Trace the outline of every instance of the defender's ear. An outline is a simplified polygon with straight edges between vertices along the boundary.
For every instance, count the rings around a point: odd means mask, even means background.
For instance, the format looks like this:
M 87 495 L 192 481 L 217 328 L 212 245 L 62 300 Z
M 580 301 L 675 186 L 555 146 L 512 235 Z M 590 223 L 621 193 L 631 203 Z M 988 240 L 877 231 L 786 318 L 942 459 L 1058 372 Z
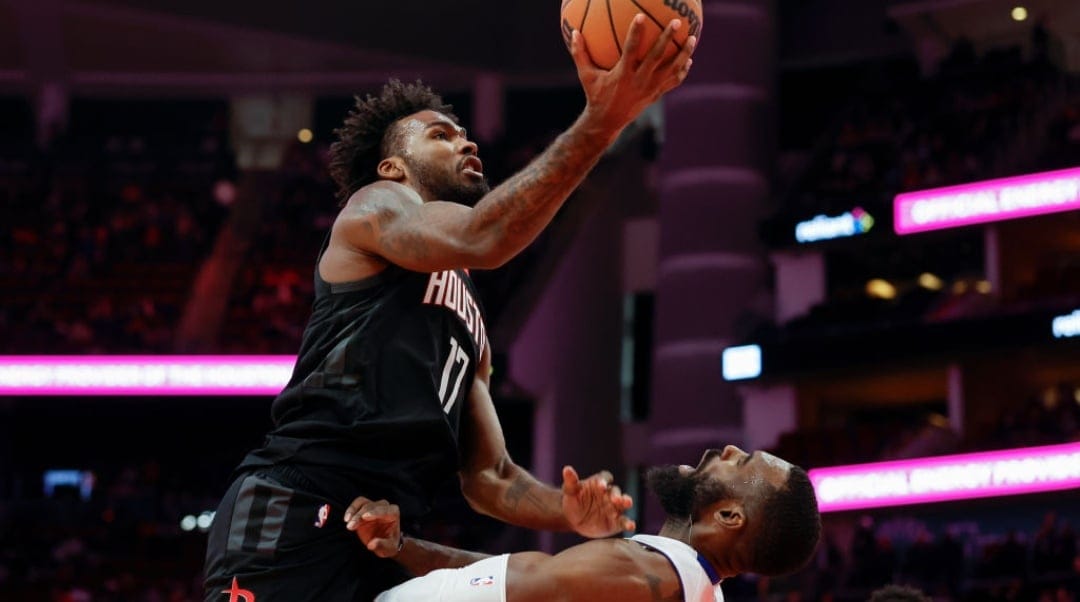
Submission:
M 727 500 L 718 504 L 713 513 L 713 520 L 719 528 L 726 529 L 739 530 L 745 525 L 746 517 L 745 510 L 741 502 L 734 500 Z

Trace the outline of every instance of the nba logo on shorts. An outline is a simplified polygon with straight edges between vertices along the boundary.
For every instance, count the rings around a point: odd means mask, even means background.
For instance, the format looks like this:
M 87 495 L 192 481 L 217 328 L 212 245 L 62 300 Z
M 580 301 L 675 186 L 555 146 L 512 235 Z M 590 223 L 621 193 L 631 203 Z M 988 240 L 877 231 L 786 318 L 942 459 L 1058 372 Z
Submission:
M 494 584 L 494 580 L 493 576 L 487 576 L 485 577 L 475 577 L 470 580 L 470 586 L 488 586 Z
M 322 528 L 328 519 L 330 510 L 329 504 L 323 504 L 319 509 L 317 515 L 317 520 L 314 524 L 315 527 Z

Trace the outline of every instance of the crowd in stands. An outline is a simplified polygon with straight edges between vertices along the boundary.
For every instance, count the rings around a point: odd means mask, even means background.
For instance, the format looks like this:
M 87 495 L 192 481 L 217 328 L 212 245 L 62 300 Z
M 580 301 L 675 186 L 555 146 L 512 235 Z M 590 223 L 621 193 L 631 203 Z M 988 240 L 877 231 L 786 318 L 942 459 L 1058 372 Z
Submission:
M 0 309 L 0 353 L 126 353 L 170 351 L 172 329 L 185 301 L 198 263 L 206 254 L 227 212 L 210 194 L 213 184 L 230 173 L 232 166 L 224 135 L 210 113 L 203 124 L 173 138 L 120 128 L 110 133 L 91 126 L 110 112 L 91 107 L 74 115 L 92 131 L 80 131 L 77 126 L 45 151 L 6 156 L 0 165 L 0 192 L 9 224 L 0 231 L 0 284 L 5 292 L 5 302 Z
M 1080 102 L 1073 99 L 1059 115 L 1052 112 L 1078 83 L 1060 72 L 1039 50 L 1025 60 L 1019 48 L 992 49 L 979 57 L 970 43 L 960 39 L 932 77 L 920 77 L 915 69 L 886 65 L 841 111 L 836 123 L 823 137 L 805 171 L 780 201 L 779 210 L 762 227 L 763 236 L 776 246 L 791 246 L 794 223 L 819 215 L 837 216 L 860 206 L 878 222 L 869 233 L 874 243 L 826 250 L 830 277 L 830 295 L 807 315 L 784 326 L 787 333 L 828 334 L 839 328 L 885 323 L 912 324 L 989 311 L 1001 303 L 973 286 L 983 277 L 982 243 L 959 231 L 951 239 L 894 240 L 890 231 L 893 199 L 899 193 L 1077 165 L 1080 131 Z M 882 298 L 866 294 L 866 283 L 873 278 L 886 278 L 896 290 L 896 297 Z M 927 270 L 945 278 L 946 288 L 931 291 L 917 285 L 917 277 Z M 1039 280 L 1055 283 L 1058 292 L 1066 266 L 1054 265 Z M 851 263 L 864 264 L 860 270 L 851 270 Z M 1080 296 L 1074 285 L 1065 292 Z M 845 279 L 846 270 L 858 276 Z
M 1077 534 L 1070 521 L 1051 509 L 1041 517 L 1031 515 L 1029 530 L 997 526 L 989 514 L 983 517 L 971 516 L 937 527 L 899 513 L 881 520 L 868 515 L 859 518 L 844 539 L 826 523 L 826 533 L 815 560 L 802 573 L 780 579 L 755 583 L 757 592 L 767 591 L 777 599 L 793 600 L 864 601 L 876 589 L 890 583 L 903 584 L 922 591 L 932 600 L 943 601 L 999 602 L 1012 601 L 1051 602 L 1075 602 L 1080 584 L 1080 556 L 1077 552 Z
M 1080 84 L 1072 80 L 1069 84 L 1068 93 L 1064 107 L 1054 116 L 1049 130 L 1050 134 L 1047 143 L 1047 147 L 1040 158 L 1040 162 L 1050 169 L 1056 169 L 1073 168 L 1080 165 Z
M 1006 448 L 1045 445 L 1073 441 L 1080 441 L 1080 385 L 1073 383 L 1063 383 L 1047 388 L 1037 395 L 1032 395 L 1015 408 L 1010 408 L 1002 412 L 992 432 L 988 433 L 988 438 L 1001 448 Z
M 937 408 L 918 406 L 882 410 L 872 419 L 862 416 L 849 415 L 844 426 L 809 428 L 803 427 L 782 435 L 773 452 L 800 465 L 809 467 L 873 462 L 982 451 L 1050 445 L 1080 441 L 1080 385 L 1062 382 L 1045 388 L 1039 394 L 997 407 L 993 421 L 986 425 L 976 425 L 962 436 L 953 431 L 943 413 L 944 401 Z
M 201 600 L 201 559 L 205 551 L 205 534 L 181 531 L 180 518 L 188 514 L 197 514 L 216 505 L 216 498 L 194 496 L 182 488 L 170 487 L 156 463 L 142 466 L 124 466 L 114 475 L 102 475 L 92 499 L 83 501 L 74 488 L 58 489 L 54 497 L 0 503 L 0 537 L 5 544 L 0 550 L 0 599 L 23 602 L 183 602 Z
M 223 329 L 218 339 L 218 346 L 227 353 L 270 353 L 291 354 L 297 352 L 314 296 L 313 271 L 320 246 L 329 231 L 338 207 L 334 195 L 335 187 L 329 178 L 326 166 L 328 145 L 323 142 L 308 144 L 296 142 L 287 147 L 279 172 L 279 191 L 264 208 L 265 219 L 261 220 L 245 261 L 232 286 Z
M 780 211 L 805 218 L 821 213 L 836 214 L 860 205 L 874 215 L 889 216 L 893 196 L 897 193 L 1008 175 L 1015 162 L 1009 156 L 1010 142 L 1037 122 L 1036 118 L 1066 83 L 1063 77 L 1045 61 L 1024 59 L 1018 47 L 992 50 L 978 57 L 969 41 L 959 40 L 933 77 L 924 78 L 901 69 L 876 79 L 874 84 L 850 101 L 814 161 Z
M 41 494 L 41 472 L 25 471 L 21 495 L 0 495 L 0 600 L 7 602 L 193 602 L 203 600 L 202 570 L 208 526 L 226 483 L 219 473 L 226 473 L 238 457 L 220 458 L 220 470 L 202 470 L 203 455 L 193 454 L 187 459 L 93 462 L 95 478 L 92 492 L 85 500 L 76 486 L 58 486 L 49 494 Z M 504 529 L 493 520 L 473 514 L 459 497 L 446 493 L 440 499 L 433 516 L 420 525 L 410 525 L 410 532 L 433 541 L 475 549 L 504 545 L 518 550 L 536 545 L 513 539 L 523 532 Z M 9 481 L 0 480 L 0 493 Z

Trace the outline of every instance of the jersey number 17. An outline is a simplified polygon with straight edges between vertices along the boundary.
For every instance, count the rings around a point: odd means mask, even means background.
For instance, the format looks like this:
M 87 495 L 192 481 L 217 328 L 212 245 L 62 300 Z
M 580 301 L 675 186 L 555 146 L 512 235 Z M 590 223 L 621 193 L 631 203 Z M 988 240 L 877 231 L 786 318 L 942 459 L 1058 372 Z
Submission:
M 445 413 L 449 413 L 456 402 L 470 359 L 465 351 L 455 338 L 451 335 L 450 340 L 451 347 L 442 371 L 440 382 L 439 399 Z M 453 387 L 448 394 L 448 389 L 451 381 L 453 381 Z

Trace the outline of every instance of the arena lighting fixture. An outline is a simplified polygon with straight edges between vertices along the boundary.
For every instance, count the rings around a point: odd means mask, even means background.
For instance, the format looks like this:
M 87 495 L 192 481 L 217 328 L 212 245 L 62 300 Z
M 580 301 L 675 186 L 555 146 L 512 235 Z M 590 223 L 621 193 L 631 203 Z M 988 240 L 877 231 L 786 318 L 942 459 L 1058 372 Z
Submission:
M 722 373 L 724 380 L 730 381 L 754 379 L 760 376 L 762 372 L 762 351 L 760 346 L 755 344 L 725 348 L 722 352 Z
M 1051 324 L 1052 335 L 1056 338 L 1070 338 L 1080 336 L 1080 308 L 1069 314 L 1054 317 Z
M 865 289 L 867 295 L 871 297 L 889 300 L 894 299 L 897 295 L 897 291 L 894 285 L 883 279 L 873 279 L 867 282 Z
M 1025 21 L 1028 17 L 1028 10 L 1023 6 L 1017 6 L 1012 9 L 1010 14 L 1012 19 L 1017 22 L 1021 22 Z
M 291 378 L 296 356 L 208 356 L 0 356 L 0 395 L 9 396 L 165 395 L 178 396 L 212 395 L 221 396 L 244 396 L 277 395 Z
M 931 273 L 927 272 L 921 274 L 918 279 L 919 286 L 932 291 L 938 291 L 944 289 L 944 283 L 941 278 Z
M 1060 170 L 901 194 L 894 198 L 894 230 L 900 235 L 1015 219 L 1024 217 L 1070 211 L 1080 209 L 1080 167 Z
M 826 512 L 898 506 L 902 505 L 1027 494 L 1080 488 L 1080 441 L 1067 444 L 986 452 L 814 469 L 808 472 L 814 485 L 820 510 Z
M 46 497 L 53 497 L 57 486 L 66 486 L 78 489 L 81 499 L 85 501 L 90 499 L 96 482 L 96 476 L 92 471 L 71 469 L 49 469 L 44 471 L 43 478 L 43 492 Z

